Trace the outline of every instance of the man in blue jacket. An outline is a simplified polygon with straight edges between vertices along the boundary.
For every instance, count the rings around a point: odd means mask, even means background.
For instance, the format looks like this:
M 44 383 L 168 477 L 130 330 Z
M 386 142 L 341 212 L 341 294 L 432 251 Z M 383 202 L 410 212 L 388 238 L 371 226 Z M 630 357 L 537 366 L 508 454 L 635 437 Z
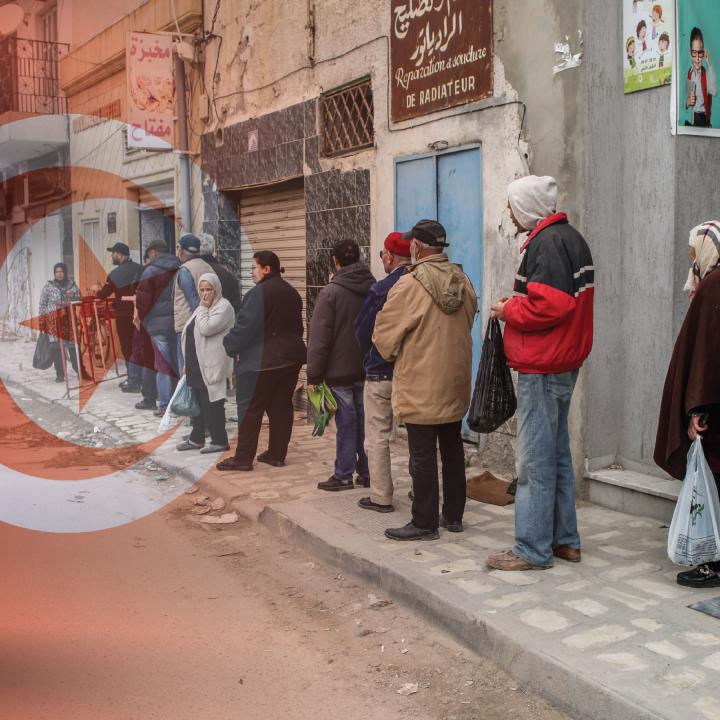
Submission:
M 362 355 L 366 378 L 364 389 L 365 429 L 370 475 L 371 496 L 361 498 L 357 504 L 362 508 L 382 512 L 392 512 L 393 485 L 391 471 L 390 440 L 393 418 L 391 401 L 393 365 L 382 358 L 372 341 L 376 317 L 385 304 L 389 291 L 406 271 L 406 266 L 410 261 L 410 241 L 403 239 L 403 233 L 393 232 L 385 239 L 381 256 L 387 277 L 374 284 L 355 322 L 355 332 Z

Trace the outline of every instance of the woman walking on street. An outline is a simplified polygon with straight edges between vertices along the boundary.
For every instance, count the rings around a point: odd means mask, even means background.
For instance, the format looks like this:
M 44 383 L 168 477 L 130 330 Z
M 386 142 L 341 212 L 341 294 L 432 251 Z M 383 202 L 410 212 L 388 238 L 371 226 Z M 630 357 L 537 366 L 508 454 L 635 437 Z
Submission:
M 192 388 L 202 411 L 192 419 L 192 431 L 189 437 L 176 447 L 180 451 L 199 449 L 204 454 L 220 452 L 229 449 L 225 420 L 226 381 L 232 371 L 232 361 L 224 352 L 223 339 L 235 322 L 235 314 L 230 302 L 223 297 L 219 277 L 213 273 L 204 273 L 199 278 L 198 285 L 199 305 L 185 325 L 181 336 L 185 365 L 185 373 L 188 386 Z M 206 427 L 210 433 L 210 443 L 205 445 Z
M 674 478 L 681 480 L 685 477 L 687 456 L 691 443 L 700 434 L 703 439 L 703 451 L 720 490 L 720 367 L 717 362 L 720 354 L 720 276 L 720 221 L 708 221 L 694 228 L 690 234 L 690 256 L 692 267 L 686 288 L 691 291 L 692 301 L 677 339 L 665 382 L 654 455 L 655 462 Z M 677 583 L 689 587 L 720 587 L 720 562 L 712 562 L 678 574 Z
M 60 383 L 65 381 L 65 374 L 63 361 L 60 350 L 60 337 L 62 336 L 65 354 L 76 374 L 78 373 L 76 347 L 72 339 L 72 331 L 66 315 L 63 316 L 60 329 L 58 328 L 56 310 L 60 307 L 68 305 L 71 301 L 80 300 L 80 291 L 75 282 L 69 280 L 67 265 L 61 262 L 55 264 L 53 271 L 54 277 L 46 283 L 41 292 L 39 305 L 40 325 L 40 330 L 48 336 L 48 342 L 56 374 L 55 382 Z M 90 379 L 83 367 L 81 376 L 85 379 Z

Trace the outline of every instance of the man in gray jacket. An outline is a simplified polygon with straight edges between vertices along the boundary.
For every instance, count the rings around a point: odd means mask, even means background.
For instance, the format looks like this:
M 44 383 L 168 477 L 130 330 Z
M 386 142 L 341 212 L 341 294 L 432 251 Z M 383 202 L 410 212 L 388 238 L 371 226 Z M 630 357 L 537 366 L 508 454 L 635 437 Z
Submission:
M 332 258 L 336 271 L 328 285 L 319 293 L 312 316 L 309 333 L 307 373 L 309 390 L 323 382 L 330 386 L 338 405 L 335 421 L 337 429 L 335 471 L 329 479 L 318 484 L 318 489 L 335 491 L 353 488 L 353 473 L 357 472 L 357 485 L 370 487 L 368 459 L 364 449 L 364 419 L 363 396 L 365 374 L 362 355 L 354 331 L 354 323 L 375 280 L 365 264 L 360 261 L 359 246 L 352 239 L 335 242 Z

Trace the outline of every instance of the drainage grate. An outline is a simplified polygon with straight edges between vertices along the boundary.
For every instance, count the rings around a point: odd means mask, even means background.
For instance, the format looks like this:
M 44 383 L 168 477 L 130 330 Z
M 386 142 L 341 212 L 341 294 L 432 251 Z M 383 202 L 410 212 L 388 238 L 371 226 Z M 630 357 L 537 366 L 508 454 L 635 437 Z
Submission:
M 365 79 L 361 81 L 326 94 L 321 99 L 321 107 L 323 126 L 323 155 L 332 156 L 353 152 L 374 144 L 374 111 L 371 80 Z

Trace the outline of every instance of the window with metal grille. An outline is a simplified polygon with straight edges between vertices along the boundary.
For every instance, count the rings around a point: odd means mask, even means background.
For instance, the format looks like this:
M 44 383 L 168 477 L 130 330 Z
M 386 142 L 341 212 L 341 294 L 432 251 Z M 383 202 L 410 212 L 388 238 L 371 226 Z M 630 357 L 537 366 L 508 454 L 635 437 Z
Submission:
M 321 108 L 323 128 L 323 154 L 328 157 L 353 152 L 365 147 L 372 146 L 374 141 L 374 112 L 371 82 L 369 77 L 348 86 L 334 90 L 321 97 Z

